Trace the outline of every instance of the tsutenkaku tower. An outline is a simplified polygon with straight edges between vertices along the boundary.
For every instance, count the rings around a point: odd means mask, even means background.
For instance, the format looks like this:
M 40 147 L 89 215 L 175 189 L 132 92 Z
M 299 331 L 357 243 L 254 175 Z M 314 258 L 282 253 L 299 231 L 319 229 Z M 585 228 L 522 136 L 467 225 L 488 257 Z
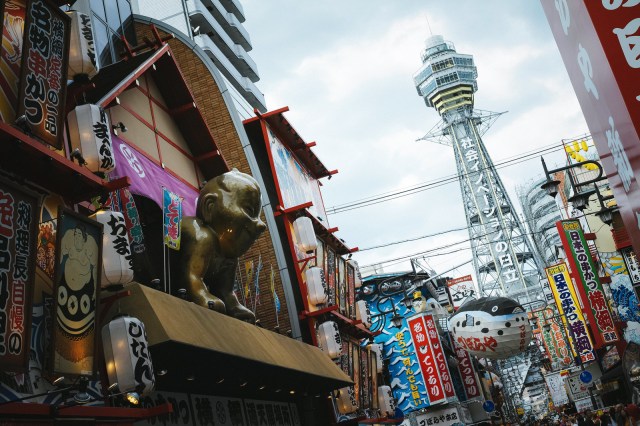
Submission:
M 539 279 L 539 272 L 534 252 L 483 142 L 481 137 L 500 114 L 490 113 L 474 109 L 474 94 L 477 90 L 477 72 L 472 55 L 458 54 L 453 44 L 438 34 L 427 39 L 426 47 L 421 56 L 424 65 L 413 75 L 416 88 L 428 107 L 436 108 L 442 119 L 422 140 L 430 140 L 453 147 L 456 162 L 479 289 L 481 296 L 506 296 L 517 300 L 521 303 L 528 303 L 539 299 L 542 295 Z

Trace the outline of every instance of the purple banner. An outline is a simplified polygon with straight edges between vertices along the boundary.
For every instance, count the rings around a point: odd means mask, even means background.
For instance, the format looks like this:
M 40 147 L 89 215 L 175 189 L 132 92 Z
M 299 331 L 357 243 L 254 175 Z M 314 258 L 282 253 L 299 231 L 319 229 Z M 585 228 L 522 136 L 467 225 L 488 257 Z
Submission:
M 125 176 L 129 176 L 131 183 L 129 190 L 133 193 L 145 196 L 155 201 L 159 207 L 163 207 L 163 186 L 183 199 L 182 207 L 184 216 L 195 216 L 195 207 L 197 198 L 199 194 L 195 189 L 173 177 L 160 167 L 112 133 L 113 148 L 116 160 L 116 168 L 110 174 L 111 179 Z

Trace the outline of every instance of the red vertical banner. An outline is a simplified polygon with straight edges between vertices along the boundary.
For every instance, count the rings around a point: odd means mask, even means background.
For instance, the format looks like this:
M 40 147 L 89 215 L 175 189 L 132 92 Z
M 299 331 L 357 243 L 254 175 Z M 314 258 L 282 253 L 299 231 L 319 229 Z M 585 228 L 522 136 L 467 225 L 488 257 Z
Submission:
M 420 368 L 424 378 L 430 405 L 446 402 L 446 397 L 434 352 L 429 341 L 427 328 L 423 316 L 417 316 L 407 320 L 415 351 L 419 362 Z
M 444 391 L 447 398 L 451 398 L 455 397 L 455 391 L 453 385 L 453 383 L 439 335 L 433 316 L 429 314 L 425 314 L 424 319 L 427 331 L 427 335 L 435 357 L 437 367 L 440 374 Z
M 36 248 L 38 202 L 35 196 L 20 189 L 0 179 L 0 368 L 7 371 L 18 372 L 27 371 L 29 362 L 32 303 L 32 290 L 34 285 Z
M 571 268 L 570 275 L 575 280 L 576 288 L 581 298 L 585 308 L 583 312 L 587 316 L 597 349 L 616 342 L 618 338 L 610 311 L 598 275 L 598 270 L 593 261 L 579 220 L 565 220 L 557 222 L 556 226 L 560 235 L 561 241 L 567 255 L 567 259 Z
M 457 359 L 459 363 L 459 371 L 463 382 L 466 395 L 468 399 L 470 399 L 481 396 L 480 386 L 477 380 L 476 372 L 471 358 L 468 352 L 458 344 L 455 340 L 451 339 L 453 343 Z

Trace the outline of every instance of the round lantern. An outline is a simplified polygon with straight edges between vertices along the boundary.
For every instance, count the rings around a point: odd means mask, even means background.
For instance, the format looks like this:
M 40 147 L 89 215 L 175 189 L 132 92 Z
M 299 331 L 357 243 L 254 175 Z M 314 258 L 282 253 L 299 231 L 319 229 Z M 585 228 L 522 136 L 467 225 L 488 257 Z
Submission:
M 153 366 L 150 355 L 144 324 L 137 318 L 126 316 L 122 316 L 113 319 L 102 328 L 102 341 L 109 385 L 116 383 L 120 393 L 131 392 L 136 392 L 142 395 L 147 394 L 154 390 L 155 380 Z
M 338 325 L 333 321 L 326 321 L 318 326 L 318 342 L 320 347 L 330 358 L 334 359 L 339 357 L 342 351 L 342 343 Z
M 378 405 L 380 410 L 383 415 L 393 415 L 395 411 L 396 407 L 396 403 L 391 390 L 390 386 L 385 385 L 378 387 Z
M 426 300 L 420 291 L 416 291 L 413 296 L 412 305 L 413 310 L 417 313 L 426 312 L 427 308 L 427 305 Z
M 345 387 L 338 390 L 336 399 L 338 410 L 341 414 L 348 414 L 353 412 L 358 409 L 358 404 L 356 396 L 354 387 L 350 386 L 351 387 Z
M 363 325 L 368 328 L 371 326 L 371 314 L 368 305 L 365 300 L 361 300 L 356 302 L 356 320 L 361 321 Z
M 511 299 L 503 297 L 484 297 L 479 299 L 470 301 L 461 306 L 456 313 L 449 320 L 449 328 L 456 342 L 470 353 L 479 357 L 494 359 L 502 359 L 523 352 L 530 343 L 532 336 L 532 330 L 525 311 L 519 303 Z
M 101 287 L 103 288 L 127 284 L 133 280 L 134 274 L 132 267 L 132 255 L 124 216 L 122 213 L 109 210 L 100 210 L 90 217 L 103 224 L 103 248 L 102 252 L 103 260 L 103 265 Z
M 362 285 L 362 278 L 359 267 L 358 262 L 352 259 L 350 259 L 346 262 L 354 268 L 354 280 L 355 288 L 360 288 Z
M 300 216 L 293 222 L 294 233 L 296 237 L 298 248 L 305 253 L 312 253 L 317 247 L 317 240 L 311 219 L 306 216 Z
M 87 81 L 98 73 L 99 68 L 96 54 L 91 20 L 91 16 L 75 11 L 70 11 L 66 14 L 71 18 L 68 66 L 68 76 L 77 81 Z
M 80 156 L 76 157 L 79 163 L 83 163 L 91 172 L 98 173 L 107 174 L 115 168 L 115 161 L 111 137 L 111 129 L 107 115 L 105 111 L 97 105 L 89 104 L 85 104 L 77 107 L 68 114 L 68 126 L 70 139 L 72 150 L 78 150 Z
M 328 298 L 327 289 L 327 284 L 325 278 L 324 271 L 318 267 L 310 267 L 305 272 L 305 281 L 307 286 L 308 298 L 310 303 L 317 305 L 325 304 Z
M 369 349 L 376 355 L 376 373 L 382 373 L 383 371 L 382 345 L 373 343 L 373 344 L 368 345 Z

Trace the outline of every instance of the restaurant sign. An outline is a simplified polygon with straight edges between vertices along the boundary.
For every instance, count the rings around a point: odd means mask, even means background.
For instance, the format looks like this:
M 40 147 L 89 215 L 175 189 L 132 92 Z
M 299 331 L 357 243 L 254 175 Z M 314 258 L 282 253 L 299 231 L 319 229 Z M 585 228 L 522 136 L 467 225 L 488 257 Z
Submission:
M 70 18 L 59 7 L 47 0 L 30 0 L 27 5 L 22 57 L 22 66 L 17 113 L 17 117 L 23 116 L 30 133 L 57 149 L 62 149 L 65 114 L 68 51 L 70 33 Z
M 595 341 L 596 349 L 615 343 L 618 339 L 613 320 L 598 274 L 598 270 L 595 266 L 581 226 L 579 220 L 565 220 L 556 222 L 557 228 L 571 268 L 570 274 L 575 280 L 577 289 L 583 302 L 589 304 L 585 308 L 585 313 L 591 326 Z

